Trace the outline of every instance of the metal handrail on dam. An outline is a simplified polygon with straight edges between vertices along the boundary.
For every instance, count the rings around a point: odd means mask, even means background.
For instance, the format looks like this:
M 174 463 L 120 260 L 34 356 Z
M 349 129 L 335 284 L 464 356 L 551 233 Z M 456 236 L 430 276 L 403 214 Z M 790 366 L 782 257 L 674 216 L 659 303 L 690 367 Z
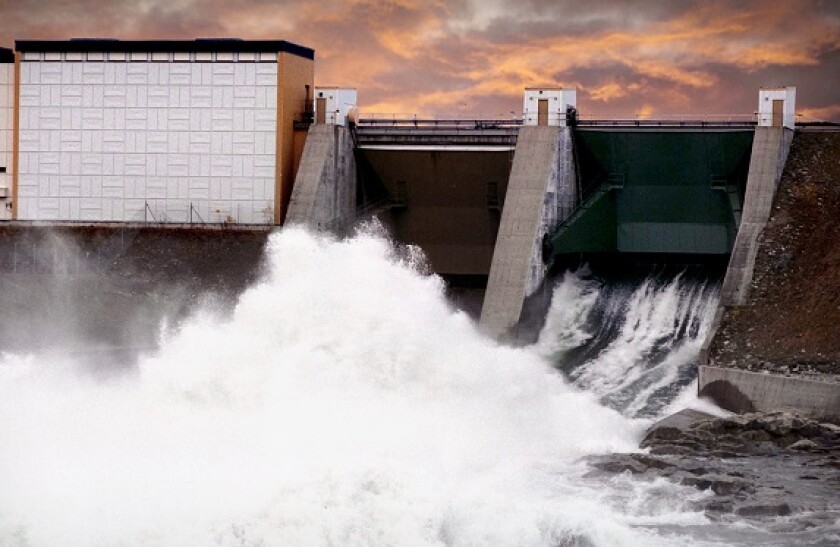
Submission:
M 694 129 L 699 128 L 752 128 L 756 127 L 757 123 L 754 119 L 746 120 L 671 119 L 657 119 L 659 120 L 636 119 L 593 120 L 578 120 L 577 126 L 582 127 L 613 127 L 617 128 L 626 127 L 653 128 L 690 128 Z
M 426 149 L 430 147 L 457 148 L 461 149 L 483 147 L 488 150 L 505 148 L 513 150 L 521 129 L 525 125 L 522 119 L 482 118 L 459 118 L 453 117 L 436 119 L 400 114 L 371 114 L 360 118 L 353 128 L 354 140 L 359 148 L 382 148 L 407 150 L 414 149 Z M 606 119 L 577 119 L 572 124 L 582 129 L 601 130 L 629 130 L 638 129 L 671 131 L 697 130 L 733 131 L 756 128 L 756 116 L 716 116 L 670 115 L 659 119 L 626 118 Z
M 431 118 L 408 114 L 383 114 L 378 113 L 365 115 L 358 120 L 357 128 L 402 128 L 468 130 L 477 129 L 518 129 L 524 125 L 523 119 L 517 118 L 483 118 L 471 117 L 463 118 L 453 117 Z M 757 123 L 757 115 L 707 115 L 685 114 L 665 114 L 655 119 L 639 116 L 604 118 L 594 118 L 578 117 L 571 125 L 586 127 L 705 127 L 755 127 Z

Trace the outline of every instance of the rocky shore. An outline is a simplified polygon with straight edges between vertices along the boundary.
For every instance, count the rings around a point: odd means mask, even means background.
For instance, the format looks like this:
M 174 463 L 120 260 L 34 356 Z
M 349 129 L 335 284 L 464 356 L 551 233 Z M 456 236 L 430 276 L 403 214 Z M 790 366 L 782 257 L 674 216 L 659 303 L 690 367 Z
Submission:
M 765 372 L 840 383 L 840 234 L 840 132 L 797 132 L 774 201 L 771 217 L 760 239 L 750 293 L 745 306 L 726 309 L 710 350 L 710 360 L 717 367 L 732 367 L 755 372 Z
M 592 477 L 624 473 L 651 480 L 660 477 L 710 493 L 696 504 L 710 519 L 723 522 L 745 520 L 787 532 L 793 532 L 834 525 L 840 520 L 840 426 L 816 421 L 788 413 L 747 414 L 721 418 L 693 410 L 684 410 L 659 422 L 649 429 L 640 446 L 644 452 L 606 455 L 588 458 Z

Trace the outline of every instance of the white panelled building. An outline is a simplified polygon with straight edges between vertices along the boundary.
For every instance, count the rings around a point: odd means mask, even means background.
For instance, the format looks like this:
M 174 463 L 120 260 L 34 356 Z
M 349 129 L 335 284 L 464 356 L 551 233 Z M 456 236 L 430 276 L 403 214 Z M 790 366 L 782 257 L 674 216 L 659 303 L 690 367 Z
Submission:
M 294 123 L 312 97 L 314 51 L 288 42 L 225 40 L 163 41 L 72 40 L 56 42 L 17 41 L 10 70 L 0 71 L 0 85 L 10 81 L 5 93 L 0 93 L 0 109 L 9 104 L 0 120 L 6 123 L 0 141 L 0 166 L 6 164 L 7 216 L 20 220 L 47 221 L 260 224 L 281 224 L 297 164 Z

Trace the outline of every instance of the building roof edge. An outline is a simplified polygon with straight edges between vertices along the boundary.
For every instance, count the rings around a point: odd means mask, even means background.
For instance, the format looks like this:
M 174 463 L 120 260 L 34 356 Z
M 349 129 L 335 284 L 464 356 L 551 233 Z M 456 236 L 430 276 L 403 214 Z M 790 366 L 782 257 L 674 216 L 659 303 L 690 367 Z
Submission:
M 232 53 L 236 52 L 259 53 L 265 52 L 288 53 L 308 59 L 314 60 L 314 49 L 283 40 L 200 39 L 190 40 L 127 40 L 85 38 L 65 40 L 16 40 L 15 49 L 20 52 L 47 52 L 51 53 L 74 52 L 129 52 L 215 52 Z

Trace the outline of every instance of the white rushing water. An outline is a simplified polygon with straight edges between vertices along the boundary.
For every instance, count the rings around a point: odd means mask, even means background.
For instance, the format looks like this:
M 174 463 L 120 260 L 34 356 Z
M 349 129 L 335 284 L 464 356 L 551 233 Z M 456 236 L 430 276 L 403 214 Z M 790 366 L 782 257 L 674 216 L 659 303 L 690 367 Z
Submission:
M 586 268 L 575 272 L 566 272 L 554 289 L 551 308 L 537 344 L 539 352 L 558 364 L 577 386 L 599 397 L 603 403 L 620 410 L 627 416 L 658 416 L 676 399 L 687 402 L 678 395 L 686 389 L 693 392 L 698 353 L 712 322 L 717 304 L 718 282 L 710 279 L 690 279 L 683 272 L 676 275 L 649 274 L 640 282 L 606 283 L 596 278 Z
M 697 491 L 660 481 L 644 484 L 624 475 L 599 482 L 583 477 L 588 469 L 578 459 L 589 454 L 635 450 L 646 422 L 631 419 L 597 402 L 625 372 L 609 350 L 599 358 L 609 372 L 601 384 L 587 369 L 577 375 L 595 394 L 572 387 L 539 353 L 561 351 L 591 336 L 583 321 L 598 289 L 579 277 L 561 285 L 558 291 L 580 290 L 572 299 L 577 305 L 551 317 L 538 350 L 502 348 L 479 334 L 470 318 L 447 305 L 439 278 L 418 274 L 408 252 L 397 253 L 381 238 L 366 234 L 342 241 L 320 239 L 295 228 L 271 235 L 268 274 L 242 295 L 232 315 L 203 311 L 164 337 L 158 353 L 144 357 L 132 372 L 103 380 L 66 360 L 36 355 L 0 356 L 0 545 L 673 545 L 691 542 L 667 527 L 706 523 L 705 517 L 686 508 Z

